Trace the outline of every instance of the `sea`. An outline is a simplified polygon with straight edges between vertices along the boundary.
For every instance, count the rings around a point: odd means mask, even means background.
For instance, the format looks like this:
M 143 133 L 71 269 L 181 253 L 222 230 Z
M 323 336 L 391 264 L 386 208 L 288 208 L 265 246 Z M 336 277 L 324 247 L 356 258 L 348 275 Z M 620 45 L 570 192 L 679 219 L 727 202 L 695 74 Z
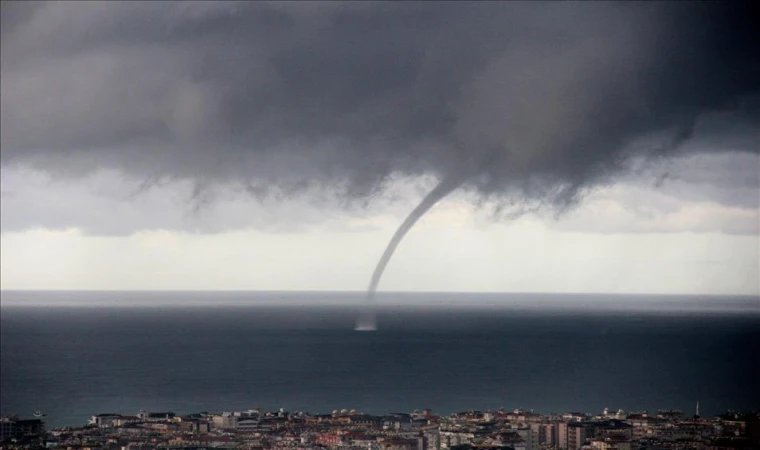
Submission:
M 374 414 L 429 408 L 439 414 L 473 410 L 520 408 L 544 413 L 576 411 L 680 409 L 690 415 L 699 401 L 701 415 L 760 408 L 760 297 L 429 293 L 380 293 L 372 304 L 378 330 L 367 332 L 354 331 L 357 316 L 366 305 L 362 292 L 58 292 L 2 291 L 0 299 L 0 414 L 28 417 L 41 410 L 48 427 L 84 425 L 90 416 L 101 413 L 136 414 L 139 410 L 183 413 L 236 411 L 257 408 L 325 413 L 344 408 Z

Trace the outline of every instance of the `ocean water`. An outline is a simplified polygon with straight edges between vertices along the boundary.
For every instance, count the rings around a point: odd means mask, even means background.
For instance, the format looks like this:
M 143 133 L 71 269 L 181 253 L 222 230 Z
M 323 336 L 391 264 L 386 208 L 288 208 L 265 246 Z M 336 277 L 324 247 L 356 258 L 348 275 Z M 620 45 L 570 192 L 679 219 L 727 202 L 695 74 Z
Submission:
M 93 414 L 108 412 L 133 414 L 140 410 L 170 410 L 180 413 L 265 408 L 324 412 L 345 408 L 374 413 L 430 408 L 439 413 L 503 407 L 533 409 L 543 413 L 576 410 L 595 412 L 604 408 L 633 410 L 677 408 L 690 412 L 698 400 L 703 414 L 714 414 L 729 409 L 760 409 L 760 300 L 756 297 L 705 297 L 506 294 L 382 294 L 377 299 L 378 332 L 353 332 L 362 293 L 2 292 L 0 304 L 0 414 L 46 412 L 48 426 L 81 425 Z

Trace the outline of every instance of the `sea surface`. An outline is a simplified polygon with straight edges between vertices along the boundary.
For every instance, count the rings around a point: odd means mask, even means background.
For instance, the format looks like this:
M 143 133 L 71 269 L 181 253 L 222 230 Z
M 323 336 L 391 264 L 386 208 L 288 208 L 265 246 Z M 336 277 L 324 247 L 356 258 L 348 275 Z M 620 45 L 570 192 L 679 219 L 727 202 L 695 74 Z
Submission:
M 363 293 L 253 292 L 2 292 L 0 303 L 0 414 L 45 412 L 48 427 L 84 424 L 91 415 L 109 412 L 132 414 L 142 410 L 184 413 L 242 410 L 256 407 L 317 413 L 346 408 L 372 414 L 428 408 L 442 414 L 470 409 L 522 408 L 544 413 L 574 411 L 681 409 L 690 413 L 698 400 L 703 414 L 760 408 L 760 300 L 756 297 L 723 297 L 432 293 L 385 293 L 376 298 L 378 331 L 358 332 L 353 330 Z

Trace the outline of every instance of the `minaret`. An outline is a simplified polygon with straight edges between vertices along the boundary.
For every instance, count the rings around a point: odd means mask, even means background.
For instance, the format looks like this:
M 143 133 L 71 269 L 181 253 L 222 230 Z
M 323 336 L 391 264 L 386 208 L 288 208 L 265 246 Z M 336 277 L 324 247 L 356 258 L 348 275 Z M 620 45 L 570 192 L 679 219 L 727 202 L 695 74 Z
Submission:
M 699 401 L 697 401 L 696 406 L 696 411 L 695 415 L 698 419 L 700 415 L 699 414 Z

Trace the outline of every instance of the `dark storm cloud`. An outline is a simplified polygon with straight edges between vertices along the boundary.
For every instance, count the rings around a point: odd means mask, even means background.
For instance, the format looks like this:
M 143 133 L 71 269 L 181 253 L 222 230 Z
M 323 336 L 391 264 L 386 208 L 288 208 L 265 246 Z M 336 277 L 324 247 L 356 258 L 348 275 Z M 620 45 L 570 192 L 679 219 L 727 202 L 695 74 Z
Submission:
M 339 187 L 348 198 L 364 198 L 374 193 L 390 174 L 433 174 L 444 177 L 472 174 L 467 185 L 485 197 L 515 193 L 552 204 L 573 202 L 580 188 L 601 182 L 625 168 L 631 155 L 684 151 L 680 143 L 701 140 L 711 142 L 708 151 L 757 151 L 758 63 L 750 3 L 463 3 L 165 2 L 2 3 L 2 164 L 31 164 L 61 176 L 79 175 L 103 166 L 146 178 L 166 176 L 197 180 L 199 188 L 217 181 L 239 181 L 252 192 L 265 194 L 272 185 L 293 193 L 312 185 Z M 721 123 L 704 120 L 717 111 L 736 118 Z M 708 139 L 741 134 L 744 139 Z

